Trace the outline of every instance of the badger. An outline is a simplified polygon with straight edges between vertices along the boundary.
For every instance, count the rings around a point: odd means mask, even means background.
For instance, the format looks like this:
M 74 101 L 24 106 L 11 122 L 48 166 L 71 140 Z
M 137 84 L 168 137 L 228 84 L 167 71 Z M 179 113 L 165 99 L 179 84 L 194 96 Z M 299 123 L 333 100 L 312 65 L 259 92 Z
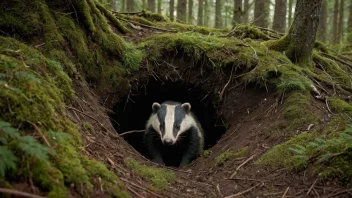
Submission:
M 155 101 L 152 105 L 152 113 L 147 122 L 144 137 L 144 144 L 152 160 L 153 161 L 160 164 L 164 164 L 165 159 L 174 159 L 178 158 L 175 166 L 184 166 L 190 163 L 195 158 L 203 152 L 204 140 L 204 133 L 200 124 L 191 111 L 191 107 L 190 103 L 182 103 L 171 101 L 167 101 L 160 104 Z

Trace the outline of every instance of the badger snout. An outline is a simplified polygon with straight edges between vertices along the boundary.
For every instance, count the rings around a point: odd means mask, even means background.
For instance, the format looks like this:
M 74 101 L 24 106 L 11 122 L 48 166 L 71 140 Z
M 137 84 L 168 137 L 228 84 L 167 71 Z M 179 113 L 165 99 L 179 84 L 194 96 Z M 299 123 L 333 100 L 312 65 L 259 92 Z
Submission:
M 163 142 L 164 145 L 173 145 L 175 142 L 171 139 L 164 139 Z

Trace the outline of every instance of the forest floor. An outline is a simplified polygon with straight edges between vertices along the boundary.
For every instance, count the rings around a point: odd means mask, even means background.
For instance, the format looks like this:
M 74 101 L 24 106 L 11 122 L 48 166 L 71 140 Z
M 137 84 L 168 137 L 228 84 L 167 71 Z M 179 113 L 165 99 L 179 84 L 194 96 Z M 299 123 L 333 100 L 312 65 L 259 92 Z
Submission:
M 341 180 L 351 181 L 352 170 L 345 178 L 341 170 L 351 170 L 348 166 L 351 159 L 347 151 L 338 147 L 340 153 L 332 153 L 331 164 L 321 168 L 317 160 L 322 152 L 313 150 L 304 162 L 295 163 L 295 155 L 288 148 L 300 143 L 307 144 L 317 138 L 335 138 L 345 129 L 352 116 L 351 93 L 351 78 L 348 74 L 352 69 L 352 60 L 348 58 L 341 59 L 317 41 L 311 69 L 295 65 L 281 52 L 269 50 L 264 42 L 278 39 L 283 35 L 270 31 L 265 32 L 251 25 L 238 25 L 232 30 L 220 30 L 173 22 L 156 14 L 143 11 L 136 16 L 113 13 L 103 8 L 98 2 L 89 1 L 75 6 L 88 12 L 78 12 L 85 20 L 81 20 L 66 5 L 42 3 L 41 15 L 37 16 L 37 2 L 26 1 L 13 3 L 9 1 L 5 5 L 19 9 L 7 9 L 13 12 L 5 29 L 17 36 L 17 41 L 7 34 L 0 37 L 0 63 L 7 67 L 0 68 L 0 88 L 5 88 L 0 110 L 2 130 L 10 128 L 12 133 L 24 133 L 15 139 L 21 143 L 19 137 L 31 137 L 37 145 L 46 145 L 57 151 L 57 155 L 45 153 L 46 160 L 20 153 L 18 170 L 4 173 L 4 179 L 0 178 L 0 193 L 23 197 L 19 191 L 50 197 L 128 197 L 126 190 L 134 197 L 323 197 L 352 197 L 351 185 L 342 185 Z M 155 164 L 144 155 L 141 136 L 152 102 L 168 98 L 163 94 L 165 90 L 172 96 L 182 95 L 182 100 L 191 99 L 192 109 L 204 114 L 205 125 L 213 124 L 222 126 L 206 133 L 211 137 L 221 136 L 201 156 L 185 167 L 180 168 Z M 29 14 L 39 20 L 38 24 L 33 23 L 31 18 L 16 27 L 17 23 L 28 16 L 17 14 L 27 10 L 27 3 L 34 8 Z M 15 154 L 19 154 L 17 148 L 6 153 L 14 158 L 5 166 L 15 166 Z M 21 32 L 27 24 L 32 34 Z M 64 12 L 56 12 L 56 6 L 62 8 Z M 4 189 L 18 190 L 7 194 Z M 125 32 L 121 24 L 131 28 Z M 324 178 L 318 174 L 328 170 Z M 17 85 L 25 94 L 18 94 Z M 42 15 L 48 17 L 43 23 Z M 264 164 L 262 159 L 271 162 Z M 44 133 L 37 129 L 37 124 Z M 70 120 L 76 124 L 77 130 Z M 136 139 L 132 145 L 131 139 Z
M 288 128 L 278 129 L 273 126 L 285 125 L 283 117 L 283 102 L 287 97 L 273 92 L 243 86 L 239 86 L 232 89 L 223 102 L 219 111 L 226 121 L 227 127 L 226 132 L 214 147 L 209 149 L 209 154 L 198 158 L 189 165 L 183 168 L 164 167 L 150 161 L 136 151 L 131 145 L 119 138 L 108 116 L 113 111 L 102 106 L 104 99 L 96 95 L 83 85 L 76 85 L 77 97 L 74 107 L 68 110 L 71 119 L 81 127 L 84 143 L 83 152 L 92 157 L 110 165 L 124 183 L 127 189 L 136 197 L 326 197 L 351 197 L 352 190 L 339 185 L 337 181 L 322 182 L 310 171 L 289 171 L 285 169 L 275 169 L 259 165 L 254 162 L 273 146 L 286 141 L 296 134 L 289 133 Z M 125 160 L 131 156 L 139 161 L 151 166 L 161 167 L 173 171 L 176 175 L 177 181 L 164 190 L 155 189 L 138 174 L 126 167 Z M 124 36 L 125 39 L 136 42 L 151 35 L 161 33 L 160 31 L 147 28 L 135 30 L 133 36 Z M 315 100 L 314 114 L 327 118 L 331 116 L 325 103 L 319 100 Z M 296 132 L 309 131 L 312 126 L 306 125 L 300 127 Z M 86 122 L 91 123 L 93 127 L 90 132 L 83 126 Z M 239 151 L 245 148 L 241 155 L 236 157 L 233 151 Z M 98 188 L 95 192 L 98 197 L 102 189 Z M 223 159 L 216 158 L 222 155 Z M 230 153 L 227 157 L 225 153 Z

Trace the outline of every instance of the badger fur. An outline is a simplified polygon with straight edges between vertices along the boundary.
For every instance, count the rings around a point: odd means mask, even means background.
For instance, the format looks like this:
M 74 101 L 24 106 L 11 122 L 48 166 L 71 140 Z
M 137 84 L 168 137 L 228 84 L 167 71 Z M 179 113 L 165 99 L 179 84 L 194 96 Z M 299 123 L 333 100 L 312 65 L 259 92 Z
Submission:
M 203 152 L 204 138 L 202 127 L 191 111 L 191 107 L 190 103 L 184 103 L 182 104 L 178 102 L 167 101 L 161 104 L 155 102 L 152 106 L 153 111 L 146 125 L 146 130 L 144 134 L 144 142 L 147 150 L 152 160 L 157 163 L 163 164 L 165 159 L 170 158 L 174 159 L 178 157 L 179 166 L 183 166 L 188 164 L 195 158 Z M 174 149 L 175 152 L 170 152 Z

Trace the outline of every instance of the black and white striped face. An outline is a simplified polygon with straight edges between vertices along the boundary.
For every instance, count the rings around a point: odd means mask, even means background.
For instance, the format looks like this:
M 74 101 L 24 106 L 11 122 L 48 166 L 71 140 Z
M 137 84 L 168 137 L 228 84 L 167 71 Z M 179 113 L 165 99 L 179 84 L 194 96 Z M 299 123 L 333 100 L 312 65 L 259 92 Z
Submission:
M 187 103 L 182 104 L 174 102 L 166 102 L 161 104 L 157 103 L 153 103 L 152 107 L 153 113 L 147 125 L 149 126 L 151 125 L 154 129 L 154 130 L 158 132 L 161 138 L 162 144 L 172 145 L 176 143 L 180 135 L 190 129 L 195 123 L 194 119 L 190 114 L 191 104 Z

